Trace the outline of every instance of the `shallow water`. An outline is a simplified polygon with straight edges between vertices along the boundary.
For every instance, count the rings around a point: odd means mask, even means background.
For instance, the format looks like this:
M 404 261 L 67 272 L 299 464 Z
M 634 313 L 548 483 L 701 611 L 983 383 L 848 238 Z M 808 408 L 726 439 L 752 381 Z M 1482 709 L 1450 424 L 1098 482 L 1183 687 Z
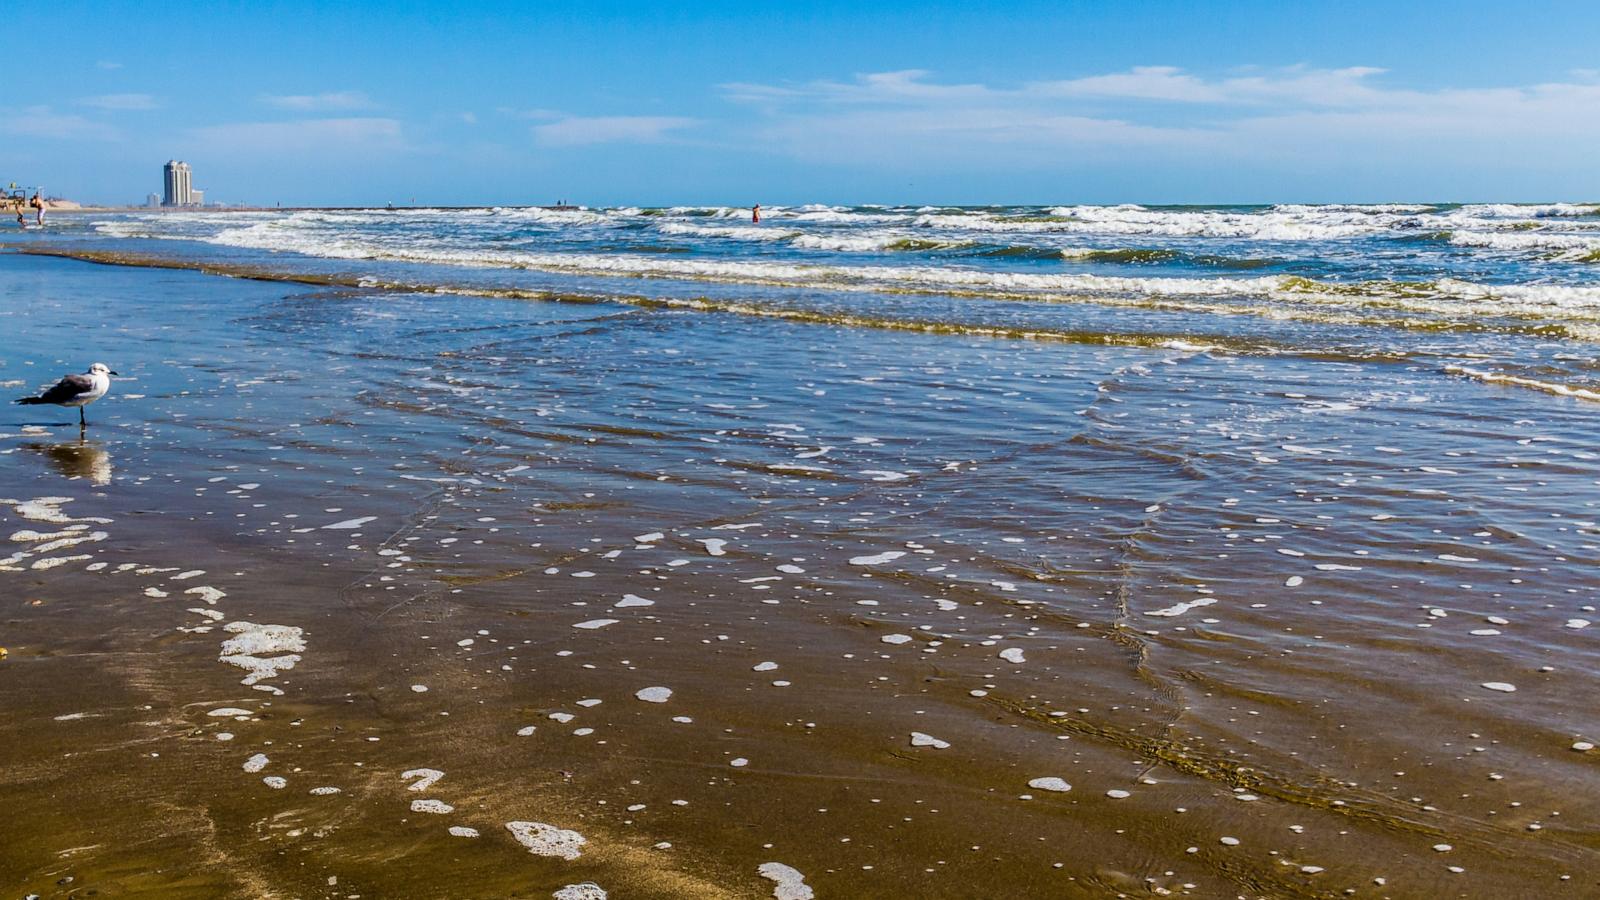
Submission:
M 763 226 L 799 236 L 753 241 L 731 214 L 509 211 L 85 217 L 9 244 L 313 284 L 0 253 L 0 379 L 17 395 L 100 358 L 122 373 L 80 443 L 69 412 L 15 407 L 0 426 L 0 498 L 71 502 L 0 504 L 1 570 L 0 782 L 14 814 L 0 830 L 0 886 L 16 894 L 545 897 L 587 880 L 619 896 L 774 896 L 771 862 L 794 868 L 819 897 L 1012 896 L 1587 896 L 1597 891 L 1597 782 L 1597 694 L 1595 515 L 1600 464 L 1590 400 L 1455 374 L 1451 366 L 1576 389 L 1591 385 L 1591 265 L 1570 257 L 1404 237 L 1451 218 L 1458 234 L 1578 235 L 1600 223 L 1586 211 L 1433 207 L 1379 210 L 781 210 Z M 1009 247 L 1195 245 L 1184 260 L 1141 264 L 930 249 L 810 249 L 799 238 L 942 232 L 1001 234 Z M 586 837 L 576 859 L 531 854 L 511 822 L 542 822 Z M 1240 276 L 1363 285 L 1393 277 L 1436 287 L 1393 289 L 1204 288 Z M 494 227 L 536 261 L 419 259 L 429 252 L 493 253 Z M 1266 275 L 1193 262 L 1201 256 L 1274 259 Z M 1507 312 L 1451 282 L 1500 285 Z M 1176 276 L 1195 283 L 1186 295 L 1143 283 Z M 698 266 L 647 270 L 644 253 Z

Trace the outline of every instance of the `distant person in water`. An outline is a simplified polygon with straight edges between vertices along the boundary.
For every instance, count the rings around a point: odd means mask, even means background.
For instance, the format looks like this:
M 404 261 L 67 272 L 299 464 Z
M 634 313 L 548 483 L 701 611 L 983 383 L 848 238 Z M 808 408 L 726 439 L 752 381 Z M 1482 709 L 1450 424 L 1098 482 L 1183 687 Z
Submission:
M 752 223 L 760 223 L 761 219 L 761 209 L 760 204 L 755 204 L 752 209 Z
M 45 203 L 41 194 L 36 192 L 29 203 L 36 210 L 36 223 L 40 226 L 44 225 L 45 211 Z

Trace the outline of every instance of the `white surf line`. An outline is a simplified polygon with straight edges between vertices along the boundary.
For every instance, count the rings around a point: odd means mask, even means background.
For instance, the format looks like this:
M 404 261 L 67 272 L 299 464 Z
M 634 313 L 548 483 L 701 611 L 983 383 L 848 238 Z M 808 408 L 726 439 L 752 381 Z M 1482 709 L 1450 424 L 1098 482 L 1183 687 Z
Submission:
M 1600 391 L 1541 381 L 1535 379 L 1501 373 L 1490 372 L 1457 365 L 1448 365 L 1442 370 L 1448 374 L 1467 377 L 1489 384 L 1503 384 L 1528 388 L 1560 396 L 1566 396 L 1593 402 L 1600 402 Z

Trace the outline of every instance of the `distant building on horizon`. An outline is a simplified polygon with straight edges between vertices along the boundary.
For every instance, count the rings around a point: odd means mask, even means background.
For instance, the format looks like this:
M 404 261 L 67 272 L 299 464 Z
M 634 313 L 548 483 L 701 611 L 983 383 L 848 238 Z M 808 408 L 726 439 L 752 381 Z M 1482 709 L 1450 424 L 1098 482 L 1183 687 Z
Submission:
M 196 205 L 198 201 L 192 186 L 190 166 L 185 162 L 176 160 L 169 160 L 164 167 L 164 193 L 162 205 L 166 207 L 184 207 Z
M 161 195 L 154 193 L 147 194 L 146 202 L 146 206 L 152 208 L 157 208 L 162 205 L 163 199 Z

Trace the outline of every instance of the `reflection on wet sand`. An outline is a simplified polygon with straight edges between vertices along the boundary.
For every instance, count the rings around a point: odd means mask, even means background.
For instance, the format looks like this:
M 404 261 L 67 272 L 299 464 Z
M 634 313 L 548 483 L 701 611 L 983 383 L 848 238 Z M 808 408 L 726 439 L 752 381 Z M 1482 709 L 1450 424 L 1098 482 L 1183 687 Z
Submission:
M 112 466 L 110 453 L 102 443 L 80 438 L 78 440 L 53 443 L 34 443 L 22 445 L 24 449 L 43 455 L 58 473 L 67 478 L 84 478 L 97 485 L 109 484 L 112 477 Z

